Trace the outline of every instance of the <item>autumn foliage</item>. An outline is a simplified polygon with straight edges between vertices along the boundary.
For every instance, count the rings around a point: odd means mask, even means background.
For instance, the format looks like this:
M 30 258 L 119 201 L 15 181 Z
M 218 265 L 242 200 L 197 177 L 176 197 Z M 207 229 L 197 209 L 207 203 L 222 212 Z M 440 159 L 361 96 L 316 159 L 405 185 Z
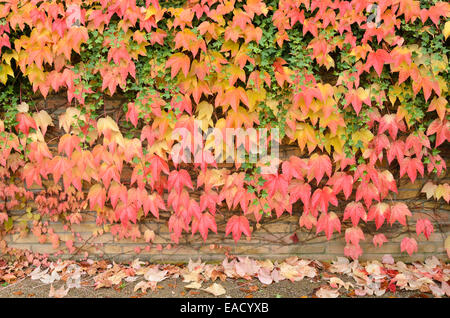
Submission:
M 345 233 L 345 255 L 357 258 L 363 253 L 358 242 L 370 238 L 363 231 L 371 221 L 379 232 L 396 223 L 406 226 L 411 213 L 406 203 L 390 200 L 401 178 L 435 177 L 445 173 L 446 160 L 440 154 L 450 141 L 448 45 L 450 6 L 447 2 L 404 0 L 283 0 L 277 1 L 241 0 L 138 1 L 134 0 L 42 1 L 0 0 L 0 200 L 0 220 L 6 232 L 12 230 L 11 208 L 22 207 L 34 222 L 33 233 L 59 245 L 58 235 L 42 231 L 41 214 L 69 224 L 81 222 L 85 208 L 97 211 L 97 225 L 119 237 L 152 237 L 139 227 L 139 221 L 160 218 L 160 211 L 169 211 L 168 227 L 176 244 L 185 232 L 206 240 L 210 232 L 217 233 L 216 215 L 224 213 L 227 217 L 225 233 L 237 241 L 243 236 L 251 237 L 253 225 L 287 213 L 297 215 L 301 226 L 331 238 L 335 232 Z M 170 152 L 175 143 L 171 132 L 181 127 L 193 132 L 194 120 L 201 120 L 204 133 L 210 128 L 279 128 L 283 144 L 298 146 L 300 154 L 281 161 L 277 174 L 262 174 L 263 163 L 235 163 L 232 168 L 205 161 L 200 164 L 174 163 Z M 68 106 L 62 114 L 51 114 L 36 107 L 36 100 L 56 93 L 67 95 Z M 417 250 L 416 235 L 429 237 L 434 230 L 429 219 L 420 219 L 415 230 L 401 242 L 401 250 L 410 254 Z M 450 186 L 430 183 L 425 188 L 426 197 L 450 202 Z M 105 100 L 110 95 L 124 100 L 114 112 L 106 112 Z M 372 242 L 379 247 L 388 239 L 378 232 Z M 29 188 L 37 185 L 45 190 L 34 193 Z M 38 211 L 28 208 L 28 201 L 34 201 Z M 66 241 L 66 247 L 73 252 L 73 241 Z M 129 179 L 123 174 L 126 169 L 133 171 Z

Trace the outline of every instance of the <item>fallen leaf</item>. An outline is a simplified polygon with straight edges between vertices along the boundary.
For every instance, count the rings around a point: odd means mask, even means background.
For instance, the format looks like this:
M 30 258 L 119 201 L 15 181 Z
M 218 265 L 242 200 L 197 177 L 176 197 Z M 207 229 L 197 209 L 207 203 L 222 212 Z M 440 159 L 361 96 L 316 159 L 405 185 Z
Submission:
M 60 289 L 55 290 L 53 286 L 54 285 L 51 285 L 49 295 L 49 297 L 60 298 L 61 298 L 65 297 L 70 289 L 71 288 L 64 289 L 64 285 L 59 288 Z
M 167 270 L 161 271 L 160 271 L 158 267 L 151 267 L 144 275 L 144 277 L 147 281 L 152 282 L 159 282 L 167 278 L 166 275 L 168 271 Z
M 218 296 L 222 295 L 226 293 L 226 291 L 221 285 L 217 283 L 213 283 L 211 286 L 203 290 L 214 295 L 214 296 Z
M 339 293 L 337 289 L 331 289 L 327 287 L 321 287 L 315 294 L 317 297 L 322 298 L 337 298 L 339 295 Z
M 391 265 L 395 263 L 394 258 L 389 254 L 385 254 L 382 258 L 382 263 L 385 264 L 389 264 Z
M 202 284 L 198 282 L 191 282 L 191 283 L 185 286 L 184 287 L 184 288 L 191 289 L 201 289 Z

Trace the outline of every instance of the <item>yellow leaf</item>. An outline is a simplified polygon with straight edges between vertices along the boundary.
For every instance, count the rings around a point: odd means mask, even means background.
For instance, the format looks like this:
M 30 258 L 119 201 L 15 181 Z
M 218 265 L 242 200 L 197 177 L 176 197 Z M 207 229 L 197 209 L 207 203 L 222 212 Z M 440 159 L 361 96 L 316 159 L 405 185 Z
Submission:
M 18 60 L 18 55 L 16 51 L 14 50 L 10 53 L 3 53 L 2 55 L 2 59 L 6 64 L 10 65 L 10 63 L 11 59 Z
M 145 19 L 143 20 L 146 20 L 150 18 L 151 16 L 155 15 L 157 11 L 155 7 L 152 5 L 150 5 L 146 10 Z
M 302 152 L 307 144 L 309 152 L 311 152 L 316 148 L 317 144 L 316 132 L 315 131 L 313 127 L 308 124 L 304 123 L 297 123 L 296 130 L 294 136 L 297 140 L 300 148 Z
M 398 109 L 397 110 L 396 117 L 397 121 L 399 121 L 404 118 L 409 129 L 411 122 L 411 115 L 408 111 L 404 105 L 399 105 Z M 421 120 L 422 119 L 417 117 L 414 119 L 420 122 Z
M 432 101 L 429 106 L 428 111 L 433 111 L 434 109 L 437 113 L 440 119 L 443 120 L 445 116 L 446 112 L 446 109 L 447 101 L 445 98 L 441 97 L 437 98 L 438 97 L 434 97 Z
M 214 282 L 211 286 L 203 290 L 214 295 L 214 296 L 218 296 L 222 295 L 226 293 L 226 291 L 222 286 L 222 285 L 215 283 Z
M 333 146 L 334 151 L 339 154 L 343 154 L 343 149 L 345 142 L 346 141 L 340 137 L 345 134 L 345 128 L 340 126 L 337 130 L 336 134 L 333 134 L 330 132 L 325 135 L 325 141 L 324 146 L 326 151 L 330 154 L 331 154 L 331 146 Z
M 38 113 L 33 114 L 33 118 L 35 121 L 37 125 L 41 130 L 42 134 L 45 135 L 46 131 L 48 126 L 54 126 L 52 120 L 52 119 L 49 115 L 45 110 L 42 110 Z
M 14 74 L 12 69 L 10 65 L 6 64 L 0 64 L 0 82 L 4 84 L 6 83 L 8 75 L 14 77 Z
M 205 101 L 203 101 L 197 105 L 197 107 L 196 111 L 197 115 L 196 119 L 201 120 L 201 127 L 203 131 L 206 131 L 208 128 L 213 126 L 213 122 L 211 118 L 214 109 L 213 106 Z
M 120 131 L 117 125 L 117 124 L 111 117 L 107 116 L 107 117 L 99 119 L 97 123 L 97 128 L 100 134 L 104 133 L 107 130 L 109 130 L 113 132 L 117 132 L 120 133 Z
M 149 229 L 147 229 L 144 233 L 144 238 L 146 242 L 149 242 L 154 240 L 155 236 L 155 235 L 154 231 L 153 231 Z
M 17 108 L 18 112 L 23 113 L 27 113 L 29 110 L 29 105 L 25 102 L 23 102 L 19 104 Z
M 402 99 L 401 95 L 403 91 L 403 90 L 400 86 L 396 85 L 395 86 L 391 86 L 389 90 L 388 97 L 393 106 L 398 98 L 401 103 L 403 101 L 403 97 Z
M 27 67 L 25 72 L 23 73 L 26 75 L 27 75 L 31 83 L 36 84 L 43 83 L 45 80 L 45 75 L 44 71 L 37 67 L 37 65 L 33 63 L 33 64 Z M 1 71 L 0 73 L 1 75 Z
M 159 141 L 155 141 L 152 146 L 148 149 L 149 154 L 156 154 L 162 158 L 163 159 L 167 158 L 166 154 L 171 151 L 170 150 L 167 144 L 167 141 L 165 140 L 157 140 Z
M 449 184 L 445 183 L 447 184 L 441 184 L 437 186 L 434 196 L 435 196 L 436 200 L 438 200 L 441 198 L 442 198 L 448 202 L 450 199 L 450 188 Z
M 70 108 L 67 108 L 65 113 L 59 116 L 59 128 L 63 128 L 67 134 L 68 132 L 69 134 L 70 129 L 73 124 L 77 122 L 78 119 L 84 120 L 84 115 L 81 115 L 81 111 L 79 109 L 72 107 L 68 107 Z
M 445 24 L 443 32 L 445 39 L 447 39 L 447 38 L 450 34 L 450 21 L 447 21 Z
M 352 134 L 352 139 L 355 145 L 356 144 L 357 144 L 359 140 L 363 144 L 363 148 L 362 151 L 366 148 L 367 148 L 368 143 L 372 140 L 374 136 L 373 135 L 368 129 L 362 129 L 358 131 L 357 131 Z M 355 150 L 358 148 L 354 147 Z
M 425 193 L 428 201 L 434 195 L 436 191 L 437 185 L 434 184 L 430 181 L 428 181 L 424 186 L 421 191 L 421 193 Z
M 248 90 L 246 91 L 249 102 L 249 103 L 248 107 L 250 112 L 253 112 L 257 107 L 260 101 L 265 101 L 266 97 L 266 90 L 262 88 L 260 88 L 260 89 L 256 91 L 254 90 Z
M 277 115 L 278 113 L 278 102 L 274 100 L 270 99 L 271 100 L 267 100 L 266 105 L 273 111 L 274 115 Z

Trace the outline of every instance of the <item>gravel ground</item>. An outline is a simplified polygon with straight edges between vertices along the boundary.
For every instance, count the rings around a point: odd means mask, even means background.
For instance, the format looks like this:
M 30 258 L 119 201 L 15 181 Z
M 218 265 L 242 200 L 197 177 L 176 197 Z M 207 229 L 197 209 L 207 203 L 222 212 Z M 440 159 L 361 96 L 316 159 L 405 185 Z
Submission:
M 138 281 L 129 283 L 125 282 L 118 287 L 94 289 L 92 279 L 83 281 L 82 287 L 78 289 L 74 288 L 69 291 L 66 297 L 73 298 L 189 298 L 201 298 L 214 297 L 213 295 L 201 290 L 189 290 L 184 288 L 188 283 L 183 283 L 181 278 L 171 278 L 158 283 L 158 287 L 156 291 L 147 290 L 147 293 L 137 292 L 133 291 L 135 285 Z M 266 286 L 257 280 L 248 281 L 241 279 L 228 279 L 224 281 L 215 281 L 225 287 L 226 293 L 220 297 L 243 298 L 292 298 L 313 297 L 317 288 L 327 283 L 323 281 L 315 281 L 307 279 L 297 282 L 293 282 L 286 280 Z M 0 287 L 0 298 L 44 298 L 48 297 L 50 289 L 50 285 L 44 284 L 27 278 L 10 285 Z M 399 291 L 394 294 L 389 292 L 382 296 L 382 298 L 390 297 L 403 298 L 417 297 L 422 298 L 433 297 L 432 294 L 425 294 L 418 292 Z M 350 291 L 348 292 L 341 288 L 341 297 L 360 297 L 355 295 Z M 52 285 L 56 289 L 62 286 L 64 282 L 60 281 Z M 210 286 L 212 282 L 203 283 L 202 289 Z M 353 281 L 347 277 L 346 281 Z

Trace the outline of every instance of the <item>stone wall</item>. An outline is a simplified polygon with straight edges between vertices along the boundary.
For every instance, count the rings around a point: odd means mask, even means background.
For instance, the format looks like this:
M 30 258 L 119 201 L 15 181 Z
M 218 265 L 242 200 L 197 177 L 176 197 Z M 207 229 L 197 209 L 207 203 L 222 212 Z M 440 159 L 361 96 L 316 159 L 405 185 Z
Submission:
M 192 237 L 190 234 L 184 234 L 177 245 L 170 241 L 170 235 L 167 224 L 169 213 L 162 213 L 159 221 L 152 217 L 150 222 L 141 224 L 141 230 L 149 229 L 154 231 L 155 237 L 152 243 L 147 243 L 142 237 L 136 240 L 126 239 L 119 240 L 108 233 L 96 236 L 92 235 L 104 228 L 95 224 L 96 213 L 91 211 L 83 212 L 83 221 L 79 224 L 72 224 L 70 231 L 61 224 L 49 221 L 49 226 L 61 239 L 61 248 L 66 251 L 63 241 L 75 238 L 76 257 L 82 257 L 86 251 L 91 257 L 95 256 L 120 260 L 130 260 L 137 257 L 155 261 L 178 262 L 196 258 L 213 261 L 222 260 L 226 254 L 263 258 L 282 259 L 293 255 L 303 258 L 312 258 L 322 260 L 329 260 L 342 255 L 345 244 L 344 235 L 347 222 L 343 223 L 341 234 L 335 234 L 329 242 L 324 235 L 317 236 L 314 231 L 310 232 L 299 227 L 298 220 L 303 208 L 294 205 L 292 217 L 286 213 L 279 219 L 264 219 L 258 227 L 252 221 L 253 230 L 251 239 L 242 238 L 236 245 L 230 236 L 225 237 L 225 215 L 230 212 L 224 210 L 217 213 L 218 234 L 209 233 L 207 242 L 203 241 L 198 233 Z M 396 259 L 410 260 L 421 259 L 433 255 L 443 259 L 448 259 L 443 243 L 450 232 L 450 206 L 443 201 L 428 200 L 420 191 L 427 180 L 419 179 L 413 184 L 404 179 L 400 182 L 398 195 L 391 195 L 387 200 L 406 202 L 414 216 L 408 219 L 409 230 L 419 243 L 418 252 L 411 257 L 400 251 L 400 242 L 407 234 L 404 227 L 396 223 L 391 227 L 385 223 L 377 233 L 384 233 L 389 241 L 381 247 L 374 247 L 372 240 L 375 229 L 373 222 L 362 225 L 366 240 L 360 243 L 364 253 L 361 259 L 379 259 L 385 254 L 392 254 Z M 29 249 L 35 252 L 53 254 L 57 251 L 50 242 L 40 243 L 37 237 L 30 233 L 24 237 L 17 233 L 5 236 L 9 247 Z M 68 106 L 64 96 L 54 96 L 38 103 L 37 109 L 45 109 L 51 114 L 56 125 L 58 116 Z M 419 238 L 415 235 L 415 220 L 426 217 L 432 221 L 435 231 L 427 241 L 422 234 Z M 106 102 L 105 112 L 120 108 L 123 101 L 117 99 Z M 296 153 L 295 148 L 283 146 L 281 156 L 286 157 Z M 450 183 L 450 172 L 433 181 L 437 183 Z M 13 218 L 18 219 L 25 211 L 12 211 Z M 64 252 L 57 257 L 75 257 L 71 253 Z M 56 131 L 49 127 L 50 139 Z M 345 208 L 345 202 L 340 202 L 339 209 Z M 123 115 L 116 111 L 117 121 Z M 127 173 L 123 173 L 122 177 L 127 179 Z M 138 256 L 135 248 L 141 249 Z M 441 154 L 445 158 L 449 158 L 448 154 Z M 33 191 L 40 191 L 37 187 Z

